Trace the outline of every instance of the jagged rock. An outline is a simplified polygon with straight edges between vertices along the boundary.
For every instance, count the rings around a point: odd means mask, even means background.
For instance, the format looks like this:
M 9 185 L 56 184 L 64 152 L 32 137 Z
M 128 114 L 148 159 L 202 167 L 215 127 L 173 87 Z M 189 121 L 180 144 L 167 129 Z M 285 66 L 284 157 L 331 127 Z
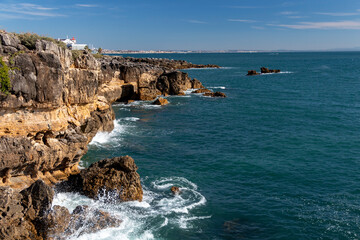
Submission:
M 209 93 L 205 93 L 204 96 L 217 97 L 221 97 L 225 98 L 226 96 L 224 93 L 220 92 L 211 92 Z
M 64 232 L 67 234 L 76 232 L 78 236 L 87 233 L 92 233 L 110 227 L 116 227 L 120 225 L 122 221 L 112 216 L 108 213 L 97 209 L 91 209 L 87 205 L 83 206 L 78 206 L 74 209 L 68 229 Z
M 195 79 L 191 80 L 191 83 L 192 87 L 190 88 L 196 89 L 200 89 L 204 88 L 204 87 L 200 81 L 198 79 L 194 78 Z
M 142 201 L 143 190 L 140 181 L 140 177 L 136 170 L 138 169 L 133 159 L 127 155 L 122 157 L 117 157 L 110 159 L 105 159 L 92 164 L 88 168 L 83 170 L 77 175 L 71 176 L 68 181 L 60 186 L 62 189 L 70 186 L 70 190 L 79 192 L 91 198 L 97 198 L 100 196 L 109 194 L 116 200 L 127 201 L 131 201 L 135 200 Z
M 172 186 L 171 189 L 170 189 L 173 194 L 175 194 L 175 195 L 180 193 L 180 188 L 176 186 Z
M 257 73 L 256 70 L 249 70 L 247 75 L 249 76 L 258 75 L 261 73 Z
M 74 238 L 75 233 L 77 237 L 87 233 L 93 233 L 106 228 L 111 227 L 118 227 L 122 221 L 113 216 L 106 212 L 96 209 L 92 209 L 85 205 L 82 206 L 77 206 L 71 214 L 69 212 L 67 208 L 59 206 L 54 206 L 50 213 L 48 214 L 47 219 L 47 224 L 48 228 L 47 237 L 48 238 L 56 240 L 63 240 L 67 239 L 71 234 Z
M 69 211 L 66 207 L 55 205 L 51 210 L 47 216 L 46 218 L 47 230 L 46 234 L 48 238 L 51 238 L 56 239 L 64 235 L 65 232 L 68 228 L 72 217 Z
M 168 100 L 161 97 L 159 98 L 153 102 L 153 105 L 167 105 L 169 103 Z
M 23 196 L 22 204 L 26 210 L 25 216 L 32 221 L 42 217 L 46 214 L 46 212 L 50 210 L 52 202 L 54 195 L 54 190 L 43 182 L 42 180 L 38 180 L 28 188 L 20 192 Z
M 208 89 L 204 88 L 200 89 L 199 89 L 192 92 L 193 93 L 211 93 L 212 91 Z
M 0 187 L 0 239 L 36 239 L 37 235 L 36 231 L 32 223 L 24 220 L 24 208 L 21 204 L 22 199 L 22 195 L 17 191 L 9 187 Z
M 165 73 L 160 76 L 157 82 L 157 89 L 159 89 L 163 94 L 165 93 L 171 95 L 178 95 L 182 92 L 188 89 L 192 88 L 192 83 L 187 73 L 182 72 L 178 71 L 173 71 L 175 72 Z
M 38 180 L 29 187 L 20 192 L 8 187 L 0 187 L 0 239 L 42 239 L 46 235 L 47 225 L 45 220 L 48 212 L 50 209 L 54 193 L 53 190 L 42 181 Z
M 278 69 L 272 70 L 274 69 L 269 69 L 265 67 L 261 67 L 261 72 L 262 74 L 267 73 L 280 73 L 280 70 Z

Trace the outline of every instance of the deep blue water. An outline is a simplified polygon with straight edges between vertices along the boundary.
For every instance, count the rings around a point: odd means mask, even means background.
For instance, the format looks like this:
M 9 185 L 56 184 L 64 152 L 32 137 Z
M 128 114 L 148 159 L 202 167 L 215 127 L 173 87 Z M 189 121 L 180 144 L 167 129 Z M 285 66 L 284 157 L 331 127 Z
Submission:
M 225 68 L 217 69 L 186 70 L 191 77 L 199 79 L 205 86 L 225 93 L 228 97 L 224 99 L 209 98 L 194 94 L 183 96 L 168 97 L 170 104 L 159 108 L 149 107 L 146 102 L 131 105 L 115 104 L 117 123 L 114 133 L 98 137 L 99 141 L 91 144 L 88 153 L 83 159 L 83 165 L 105 158 L 124 155 L 131 155 L 136 161 L 145 191 L 145 206 L 125 210 L 136 216 L 131 219 L 135 223 L 133 232 L 124 234 L 130 239 L 145 238 L 166 239 L 359 239 L 360 233 L 360 52 L 314 53 L 199 54 L 130 55 L 138 57 L 155 57 L 181 59 L 200 64 L 217 64 Z M 259 70 L 261 66 L 280 69 L 286 73 L 246 77 L 249 69 Z M 169 189 L 173 183 L 184 188 L 184 194 L 178 202 L 173 202 Z M 120 230 L 103 239 L 118 239 Z

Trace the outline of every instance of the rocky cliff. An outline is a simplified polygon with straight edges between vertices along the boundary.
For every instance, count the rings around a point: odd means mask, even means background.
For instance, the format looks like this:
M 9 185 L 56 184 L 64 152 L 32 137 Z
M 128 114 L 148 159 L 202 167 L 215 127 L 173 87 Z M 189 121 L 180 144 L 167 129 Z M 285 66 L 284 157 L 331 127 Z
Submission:
M 114 101 L 143 100 L 154 100 L 160 95 L 177 95 L 190 88 L 199 88 L 203 86 L 197 79 L 191 79 L 186 73 L 175 70 L 176 68 L 197 67 L 210 67 L 202 65 L 196 65 L 182 61 L 126 58 L 105 56 L 99 59 L 95 59 L 92 54 L 85 51 L 70 51 L 55 42 L 38 39 L 31 47 L 23 42 L 14 34 L 1 31 L 0 36 L 0 55 L 2 64 L 0 69 L 7 67 L 11 86 L 0 92 L 0 184 L 20 189 L 29 186 L 40 178 L 49 184 L 65 179 L 72 174 L 78 173 L 78 163 L 87 150 L 87 145 L 98 131 L 111 131 L 113 127 L 114 114 L 111 105 Z M 6 87 L 5 80 L 1 79 L 2 86 Z

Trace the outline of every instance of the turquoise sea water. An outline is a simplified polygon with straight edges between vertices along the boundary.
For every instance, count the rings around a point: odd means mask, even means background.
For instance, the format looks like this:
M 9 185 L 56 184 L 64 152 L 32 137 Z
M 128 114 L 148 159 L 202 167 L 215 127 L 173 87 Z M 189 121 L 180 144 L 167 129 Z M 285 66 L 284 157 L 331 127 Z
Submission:
M 54 202 L 71 208 L 80 203 L 85 203 L 97 208 L 103 208 L 124 219 L 123 225 L 116 229 L 108 229 L 96 234 L 74 236 L 74 239 L 359 239 L 360 233 L 360 52 L 315 53 L 200 54 L 130 55 L 137 57 L 155 57 L 181 59 L 200 64 L 219 64 L 223 69 L 200 69 L 186 70 L 192 78 L 197 78 L 208 88 L 226 93 L 228 97 L 224 99 L 210 98 L 195 94 L 169 97 L 170 105 L 162 107 L 152 107 L 146 102 L 135 103 L 131 105 L 115 104 L 116 119 L 114 132 L 98 134 L 90 145 L 88 154 L 82 159 L 84 167 L 100 159 L 124 155 L 131 155 L 136 161 L 145 191 L 143 202 L 117 205 L 87 199 L 75 194 L 58 194 Z M 259 70 L 261 66 L 281 69 L 285 73 L 246 77 L 247 69 Z M 174 198 L 169 190 L 172 185 L 180 186 L 184 193 Z

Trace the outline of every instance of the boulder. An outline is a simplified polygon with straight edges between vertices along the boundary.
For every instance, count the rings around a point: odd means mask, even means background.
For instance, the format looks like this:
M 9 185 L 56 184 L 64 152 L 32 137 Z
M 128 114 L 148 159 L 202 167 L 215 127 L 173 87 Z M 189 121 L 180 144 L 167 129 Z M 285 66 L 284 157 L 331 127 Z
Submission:
M 211 92 L 209 93 L 205 93 L 204 96 L 217 97 L 221 97 L 225 98 L 226 96 L 224 93 L 220 92 Z
M 180 191 L 179 187 L 175 186 L 172 186 L 171 189 L 170 189 L 173 194 L 175 194 L 175 195 L 180 193 Z
M 139 175 L 136 171 L 138 168 L 132 158 L 128 156 L 124 156 L 122 157 L 117 157 L 110 159 L 105 159 L 92 164 L 86 169 L 82 170 L 79 174 L 71 176 L 67 182 L 59 185 L 60 189 L 75 191 L 79 192 L 91 198 L 96 199 L 104 195 L 111 196 L 111 200 L 130 201 L 139 200 L 137 201 L 142 201 L 143 192 Z
M 76 232 L 77 236 L 87 233 L 93 233 L 106 228 L 113 227 L 118 227 L 122 221 L 114 217 L 107 212 L 102 211 L 98 209 L 92 209 L 85 205 L 81 206 L 77 206 L 72 213 L 70 222 L 69 226 L 65 232 L 67 234 L 72 234 Z
M 51 237 L 56 239 L 56 236 L 59 236 L 63 234 L 68 228 L 72 217 L 69 211 L 66 207 L 55 205 L 51 210 L 47 216 L 46 218 L 47 228 L 48 226 L 47 233 L 47 237 Z
M 53 190 L 41 180 L 38 180 L 29 187 L 20 192 L 9 187 L 0 187 L 0 239 L 43 239 L 47 231 L 46 217 L 50 209 L 54 194 Z
M 47 185 L 41 180 L 38 180 L 28 188 L 20 192 L 23 196 L 22 205 L 27 209 L 25 214 L 28 219 L 33 220 L 40 218 L 46 215 L 49 210 L 50 210 L 54 195 L 54 191 L 51 187 Z
M 249 70 L 247 76 L 259 75 L 260 74 L 255 71 L 257 70 Z
M 161 97 L 159 97 L 159 98 L 155 100 L 152 104 L 155 105 L 165 105 L 169 104 L 168 100 Z
M 73 238 L 75 233 L 77 237 L 87 233 L 93 233 L 106 228 L 111 227 L 118 227 L 122 221 L 113 216 L 106 212 L 96 209 L 92 209 L 85 205 L 77 206 L 71 215 L 67 208 L 55 205 L 47 217 L 47 224 L 48 228 L 47 235 L 47 239 L 51 239 L 62 240 L 68 239 L 71 234 Z

